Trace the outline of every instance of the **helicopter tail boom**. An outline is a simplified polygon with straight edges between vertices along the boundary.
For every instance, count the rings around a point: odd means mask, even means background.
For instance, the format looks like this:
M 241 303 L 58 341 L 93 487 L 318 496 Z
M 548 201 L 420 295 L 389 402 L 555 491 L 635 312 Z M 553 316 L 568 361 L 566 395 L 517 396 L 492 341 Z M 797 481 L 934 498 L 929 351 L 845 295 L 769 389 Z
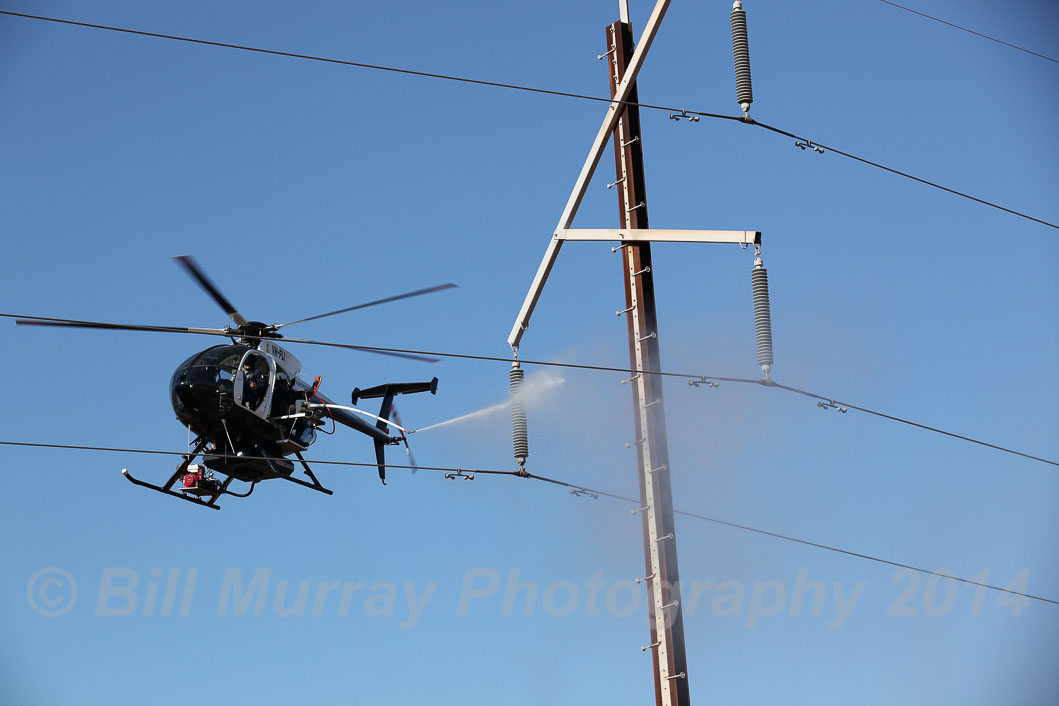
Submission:
M 424 392 L 436 393 L 438 385 L 438 378 L 434 377 L 430 382 L 399 383 L 391 383 L 377 386 L 363 390 L 355 387 L 351 394 L 352 404 L 356 404 L 359 399 L 382 398 L 383 400 L 375 427 L 380 432 L 392 440 L 386 443 L 394 444 L 400 442 L 400 438 L 390 436 L 388 421 L 393 410 L 393 400 L 397 395 Z M 380 479 L 385 485 L 385 443 L 375 436 L 374 444 Z
M 375 416 L 353 407 L 342 407 L 314 389 L 311 397 L 319 404 L 309 404 L 309 408 L 326 408 L 328 413 L 335 422 L 360 432 L 372 438 L 380 480 L 386 484 L 385 446 L 397 444 L 407 440 L 404 434 L 405 430 L 397 420 L 389 421 L 394 409 L 394 398 L 399 395 L 426 392 L 436 394 L 439 379 L 435 377 L 427 382 L 397 383 L 388 383 L 363 390 L 355 387 L 351 394 L 351 401 L 354 406 L 362 399 L 383 398 L 378 416 Z M 401 436 L 392 436 L 390 429 L 391 424 L 401 431 Z M 357 412 L 376 419 L 375 425 L 356 414 Z

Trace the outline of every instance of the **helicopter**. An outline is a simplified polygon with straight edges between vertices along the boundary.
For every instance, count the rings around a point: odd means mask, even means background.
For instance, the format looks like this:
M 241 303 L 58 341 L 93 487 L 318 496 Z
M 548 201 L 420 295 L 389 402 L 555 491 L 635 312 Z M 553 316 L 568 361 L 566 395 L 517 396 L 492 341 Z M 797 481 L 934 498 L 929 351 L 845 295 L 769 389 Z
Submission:
M 455 287 L 448 283 L 405 293 L 282 324 L 267 324 L 246 319 L 207 277 L 191 256 L 183 255 L 174 258 L 232 319 L 234 325 L 219 329 L 132 325 L 29 316 L 15 319 L 19 325 L 204 334 L 227 337 L 230 341 L 195 353 L 178 365 L 169 383 L 171 405 L 177 418 L 195 437 L 182 461 L 164 484 L 158 485 L 137 478 L 122 468 L 122 473 L 131 483 L 212 509 L 221 509 L 217 502 L 223 496 L 248 497 L 259 482 L 279 478 L 331 496 L 334 492 L 322 485 L 302 455 L 327 425 L 342 425 L 369 436 L 373 442 L 380 481 L 386 485 L 385 446 L 403 444 L 408 448 L 407 430 L 398 422 L 393 398 L 406 393 L 437 392 L 438 377 L 426 382 L 390 383 L 351 392 L 351 406 L 340 405 L 320 392 L 321 375 L 310 383 L 301 378 L 301 361 L 276 342 L 284 337 L 278 330 L 292 325 Z M 434 357 L 342 346 L 385 355 L 427 362 L 438 362 Z M 361 399 L 382 399 L 378 415 L 354 407 Z M 237 492 L 229 487 L 235 479 L 250 485 L 246 492 Z M 295 476 L 295 463 L 289 456 L 295 457 L 306 477 Z M 415 461 L 408 451 L 414 473 Z

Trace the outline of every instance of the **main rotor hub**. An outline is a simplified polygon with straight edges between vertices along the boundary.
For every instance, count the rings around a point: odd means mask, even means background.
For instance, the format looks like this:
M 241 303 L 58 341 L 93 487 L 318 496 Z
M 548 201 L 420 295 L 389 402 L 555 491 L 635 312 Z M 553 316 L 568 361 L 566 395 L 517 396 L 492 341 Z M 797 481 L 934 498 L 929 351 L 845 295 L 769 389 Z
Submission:
M 275 325 L 266 324 L 258 321 L 250 321 L 233 330 L 233 333 L 237 333 L 244 338 L 256 339 L 271 338 L 282 338 L 282 334 L 277 331 Z

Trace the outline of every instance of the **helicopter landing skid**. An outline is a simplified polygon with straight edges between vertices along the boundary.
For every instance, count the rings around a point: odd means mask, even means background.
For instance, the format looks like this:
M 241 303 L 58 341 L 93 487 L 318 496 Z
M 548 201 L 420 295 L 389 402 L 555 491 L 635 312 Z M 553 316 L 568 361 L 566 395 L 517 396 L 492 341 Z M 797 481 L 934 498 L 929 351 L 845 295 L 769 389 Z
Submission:
M 232 477 L 228 477 L 221 483 L 215 485 L 211 488 L 196 488 L 187 492 L 177 492 L 171 489 L 186 474 L 195 458 L 200 454 L 207 444 L 206 440 L 198 439 L 192 451 L 188 454 L 163 486 L 159 486 L 136 478 L 129 473 L 127 469 L 122 469 L 122 473 L 128 480 L 134 484 L 202 506 L 217 510 L 221 509 L 216 503 L 220 496 L 226 493 L 237 495 L 228 491 L 228 486 L 232 481 Z
M 323 493 L 327 495 L 333 495 L 333 491 L 322 486 L 299 451 L 294 451 L 295 454 L 302 466 L 307 476 L 311 479 L 312 483 L 288 475 L 280 476 L 286 480 L 297 484 Z
M 210 500 L 204 500 L 205 495 L 192 495 L 175 491 L 144 481 L 137 479 L 130 474 L 127 469 L 122 469 L 122 474 L 131 482 L 136 485 L 143 487 L 196 504 L 214 509 L 219 511 L 220 506 L 216 504 L 217 499 L 225 492 L 224 487 L 230 482 L 230 478 L 225 482 L 221 489 L 214 493 L 209 495 Z M 179 474 L 175 474 L 168 485 L 169 485 L 179 477 Z
M 249 490 L 245 493 L 238 493 L 228 489 L 235 477 L 227 476 L 223 482 L 208 479 L 210 484 L 172 490 L 185 475 L 194 460 L 207 444 L 201 441 L 191 453 L 187 455 L 165 484 L 161 486 L 137 479 L 129 473 L 127 469 L 122 469 L 122 474 L 134 484 L 202 506 L 217 510 L 221 508 L 216 503 L 221 496 L 226 494 L 236 497 L 248 497 L 256 487 L 257 481 L 251 482 Z M 310 481 L 293 477 L 288 473 L 283 473 L 266 457 L 266 462 L 273 472 L 273 476 L 328 495 L 333 495 L 333 491 L 323 486 L 316 477 L 300 452 L 295 451 L 296 455 Z

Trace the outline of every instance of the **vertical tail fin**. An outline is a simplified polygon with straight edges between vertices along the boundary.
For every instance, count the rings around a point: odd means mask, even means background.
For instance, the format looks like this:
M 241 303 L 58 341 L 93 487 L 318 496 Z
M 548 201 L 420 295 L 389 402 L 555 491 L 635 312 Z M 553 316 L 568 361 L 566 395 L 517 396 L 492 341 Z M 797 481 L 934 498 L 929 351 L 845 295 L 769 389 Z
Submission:
M 382 403 L 378 417 L 382 418 L 376 423 L 376 427 L 389 435 L 389 427 L 386 421 L 389 417 L 393 405 L 394 393 L 390 387 L 386 385 Z M 384 485 L 386 484 L 385 477 L 384 447 L 381 441 L 375 440 L 375 449 L 380 478 Z
M 379 475 L 380 479 L 384 485 L 386 485 L 385 474 L 385 460 L 384 443 L 378 439 L 374 440 L 374 445 Z

